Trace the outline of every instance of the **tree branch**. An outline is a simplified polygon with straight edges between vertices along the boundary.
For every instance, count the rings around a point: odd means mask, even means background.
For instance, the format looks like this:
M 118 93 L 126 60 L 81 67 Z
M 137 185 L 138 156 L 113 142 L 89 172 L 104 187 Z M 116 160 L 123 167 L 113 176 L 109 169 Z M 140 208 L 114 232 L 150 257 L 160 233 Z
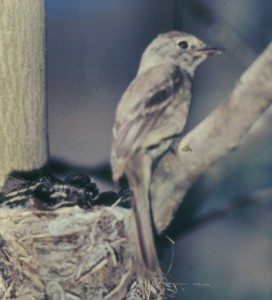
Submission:
M 235 88 L 226 100 L 195 128 L 180 140 L 176 147 L 176 153 L 170 152 L 162 158 L 153 176 L 151 188 L 152 210 L 154 215 L 154 219 L 158 232 L 163 231 L 169 224 L 173 218 L 176 211 L 187 191 L 194 181 L 209 168 L 212 164 L 232 150 L 239 146 L 241 140 L 255 122 L 272 103 L 272 86 L 271 82 L 272 74 L 272 44 L 270 44 L 262 54 L 241 77 Z M 188 144 L 192 151 L 183 151 Z

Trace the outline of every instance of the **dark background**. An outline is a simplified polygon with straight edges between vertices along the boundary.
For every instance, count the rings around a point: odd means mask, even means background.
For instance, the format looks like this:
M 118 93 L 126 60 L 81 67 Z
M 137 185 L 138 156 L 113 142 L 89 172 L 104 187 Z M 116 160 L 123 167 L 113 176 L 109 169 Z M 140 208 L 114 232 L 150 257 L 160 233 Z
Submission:
M 224 55 L 213 57 L 198 68 L 194 82 L 193 104 L 186 130 L 190 130 L 214 109 L 230 92 L 244 70 L 248 67 L 272 39 L 272 2 L 268 0 L 183 0 L 47 0 L 47 79 L 50 153 L 53 159 L 72 165 L 77 169 L 89 171 L 95 177 L 94 168 L 105 165 L 109 162 L 111 142 L 111 133 L 116 106 L 123 92 L 136 73 L 141 54 L 150 41 L 159 33 L 171 30 L 183 30 L 196 35 L 210 45 L 223 47 L 227 50 Z M 173 255 L 173 261 L 168 278 L 177 285 L 178 293 L 175 299 L 222 299 L 243 299 L 247 300 L 260 299 L 272 299 L 272 204 L 268 203 L 248 206 L 234 211 L 219 220 L 209 222 L 191 231 L 187 231 L 183 221 L 193 213 L 201 214 L 221 207 L 239 196 L 248 197 L 254 192 L 271 187 L 272 171 L 272 113 L 270 109 L 261 120 L 256 123 L 242 142 L 242 146 L 215 165 L 194 185 L 177 215 L 176 221 L 167 234 L 177 242 L 173 249 L 167 240 L 162 241 L 165 247 L 161 254 L 164 270 L 168 270 Z M 113 188 L 110 182 L 99 178 L 101 191 Z M 186 216 L 186 203 L 192 206 Z M 199 209 L 195 213 L 195 205 Z

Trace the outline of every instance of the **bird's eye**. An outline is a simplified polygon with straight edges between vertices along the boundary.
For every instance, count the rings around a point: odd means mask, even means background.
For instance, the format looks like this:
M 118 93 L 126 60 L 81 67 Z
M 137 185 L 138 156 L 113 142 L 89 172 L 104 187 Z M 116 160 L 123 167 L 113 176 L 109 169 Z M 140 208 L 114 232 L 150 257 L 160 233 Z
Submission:
M 186 49 L 190 46 L 189 45 L 187 41 L 180 41 L 178 44 L 178 46 L 182 49 Z

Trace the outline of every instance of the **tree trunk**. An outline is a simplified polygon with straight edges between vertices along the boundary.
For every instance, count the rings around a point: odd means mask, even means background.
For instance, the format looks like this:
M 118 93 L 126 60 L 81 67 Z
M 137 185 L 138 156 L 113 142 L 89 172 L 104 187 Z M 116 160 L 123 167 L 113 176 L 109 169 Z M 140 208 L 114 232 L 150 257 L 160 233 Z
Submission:
M 46 162 L 48 154 L 45 91 L 45 25 L 44 0 L 1 0 L 0 23 L 0 55 L 1 59 L 0 66 L 0 178 L 0 187 L 2 186 L 7 175 L 13 171 L 27 171 L 39 168 Z

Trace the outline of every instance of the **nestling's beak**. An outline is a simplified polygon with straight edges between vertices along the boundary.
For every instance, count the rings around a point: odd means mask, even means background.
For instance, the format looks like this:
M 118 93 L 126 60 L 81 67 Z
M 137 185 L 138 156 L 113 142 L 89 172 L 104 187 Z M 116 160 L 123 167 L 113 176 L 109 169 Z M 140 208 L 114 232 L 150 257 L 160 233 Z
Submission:
M 218 54 L 222 54 L 225 50 L 222 48 L 210 47 L 206 47 L 201 49 L 196 50 L 196 54 L 200 56 L 208 56 Z

